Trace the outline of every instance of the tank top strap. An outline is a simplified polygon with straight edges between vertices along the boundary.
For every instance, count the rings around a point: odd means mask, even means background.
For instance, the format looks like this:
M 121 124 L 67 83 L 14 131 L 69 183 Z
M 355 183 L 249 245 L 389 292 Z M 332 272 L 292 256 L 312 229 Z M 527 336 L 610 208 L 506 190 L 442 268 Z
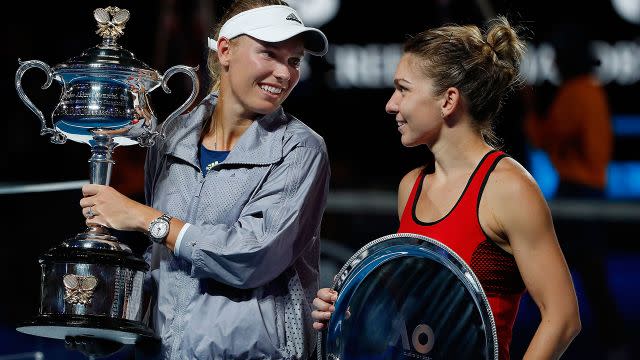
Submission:
M 490 174 L 497 165 L 498 161 L 503 158 L 509 156 L 502 151 L 494 149 L 485 154 L 474 172 L 471 176 L 467 190 L 464 195 L 465 198 L 460 201 L 469 202 L 473 205 L 471 208 L 477 214 L 479 200 Z
M 409 197 L 404 207 L 403 212 L 401 218 L 401 222 L 404 222 L 406 220 L 412 221 L 413 217 L 412 215 L 413 207 L 416 195 L 418 189 L 421 188 L 420 184 L 421 184 L 425 176 L 427 169 L 426 165 L 420 172 L 415 181 Z

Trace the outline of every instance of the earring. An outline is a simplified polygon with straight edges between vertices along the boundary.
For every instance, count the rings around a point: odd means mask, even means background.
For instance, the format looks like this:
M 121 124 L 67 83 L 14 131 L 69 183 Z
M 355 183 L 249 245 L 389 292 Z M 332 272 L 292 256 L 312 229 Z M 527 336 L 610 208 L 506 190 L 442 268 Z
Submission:
M 441 112 L 441 117 L 444 118 L 445 116 L 444 112 L 442 110 Z

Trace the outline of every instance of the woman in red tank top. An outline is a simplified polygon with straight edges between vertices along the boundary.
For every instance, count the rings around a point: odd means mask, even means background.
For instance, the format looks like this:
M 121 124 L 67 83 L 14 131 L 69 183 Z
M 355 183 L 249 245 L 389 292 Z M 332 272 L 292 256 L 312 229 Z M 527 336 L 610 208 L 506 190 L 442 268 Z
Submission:
M 408 39 L 394 77 L 395 91 L 386 106 L 387 112 L 395 116 L 403 146 L 427 145 L 429 160 L 427 164 L 406 174 L 399 185 L 398 198 L 399 231 L 425 235 L 444 243 L 464 259 L 477 275 L 488 297 L 497 327 L 500 359 L 508 359 L 512 328 L 521 295 L 526 289 L 540 309 L 541 321 L 524 357 L 534 359 L 552 359 L 560 356 L 580 330 L 579 312 L 573 283 L 554 231 L 549 209 L 537 185 L 528 172 L 519 163 L 492 148 L 491 123 L 500 109 L 502 100 L 519 80 L 517 74 L 525 46 L 505 18 L 500 17 L 491 21 L 484 34 L 475 26 L 445 26 L 420 33 Z M 327 288 L 319 290 L 313 314 L 316 330 L 325 328 L 337 295 Z

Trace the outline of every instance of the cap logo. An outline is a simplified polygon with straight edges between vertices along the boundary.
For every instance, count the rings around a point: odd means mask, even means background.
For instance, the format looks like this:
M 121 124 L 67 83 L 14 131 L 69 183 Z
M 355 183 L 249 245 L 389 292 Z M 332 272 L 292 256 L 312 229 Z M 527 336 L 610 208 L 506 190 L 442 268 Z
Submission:
M 302 25 L 302 23 L 294 13 L 290 13 L 286 18 L 286 20 L 294 21 Z

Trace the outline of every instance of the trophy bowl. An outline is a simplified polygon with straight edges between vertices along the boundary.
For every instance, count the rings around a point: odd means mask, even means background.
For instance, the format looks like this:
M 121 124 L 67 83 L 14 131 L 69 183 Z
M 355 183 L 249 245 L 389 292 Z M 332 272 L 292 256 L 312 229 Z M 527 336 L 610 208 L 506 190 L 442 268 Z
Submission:
M 152 146 L 158 137 L 164 137 L 164 128 L 193 103 L 198 91 L 197 69 L 181 65 L 171 67 L 162 75 L 138 59 L 129 51 L 117 44 L 130 15 L 128 10 L 115 7 L 97 8 L 93 14 L 98 26 L 96 33 L 102 37 L 102 43 L 65 62 L 52 67 L 39 60 L 21 62 L 16 73 L 15 84 L 19 97 L 41 121 L 41 135 L 49 135 L 52 143 L 61 144 L 69 140 L 90 145 L 90 183 L 109 185 L 113 164 L 112 153 L 117 146 L 138 144 L 144 147 Z M 95 225 L 54 247 L 39 258 L 41 269 L 41 285 L 39 313 L 35 318 L 18 325 L 17 330 L 24 333 L 45 337 L 63 339 L 69 336 L 87 336 L 115 341 L 125 344 L 133 344 L 143 337 L 153 337 L 153 332 L 144 322 L 143 285 L 148 266 L 145 261 L 134 255 L 130 248 L 109 233 L 108 229 Z M 188 99 L 159 125 L 149 104 L 148 94 L 160 86 L 170 94 L 167 82 L 175 73 L 184 73 L 192 80 L 193 87 Z M 62 85 L 61 97 L 52 114 L 50 127 L 42 113 L 30 100 L 22 89 L 22 77 L 30 68 L 38 68 L 45 72 L 47 79 L 42 88 L 47 89 L 54 79 Z
M 130 145 L 138 143 L 143 146 L 151 146 L 157 136 L 163 136 L 163 129 L 155 131 L 157 124 L 155 116 L 143 116 L 143 114 L 153 115 L 147 97 L 149 93 L 161 85 L 166 93 L 171 93 L 166 83 L 176 73 L 184 73 L 190 77 L 194 86 L 189 98 L 162 123 L 162 127 L 169 123 L 192 104 L 197 94 L 198 79 L 194 68 L 178 65 L 170 68 L 162 75 L 136 58 L 134 54 L 118 45 L 116 40 L 121 35 L 129 15 L 128 10 L 115 7 L 109 7 L 105 9 L 95 9 L 94 16 L 99 25 L 97 33 L 103 37 L 102 43 L 86 50 L 81 54 L 53 67 L 39 60 L 21 61 L 15 79 L 16 89 L 21 100 L 37 115 L 41 122 L 41 135 L 50 134 L 52 143 L 64 143 L 68 139 L 93 146 L 96 136 L 104 135 L 116 145 Z M 38 68 L 44 71 L 47 77 L 43 89 L 48 88 L 54 79 L 62 85 L 61 97 L 53 112 L 51 119 L 52 127 L 48 127 L 44 115 L 29 99 L 22 88 L 21 81 L 25 72 L 32 68 Z
M 495 323 L 488 300 L 476 276 L 465 262 L 449 248 L 434 239 L 415 234 L 399 233 L 379 238 L 364 246 L 349 259 L 337 275 L 332 288 L 338 292 L 335 308 L 326 330 L 319 334 L 318 360 L 377 359 L 498 359 L 498 347 Z

